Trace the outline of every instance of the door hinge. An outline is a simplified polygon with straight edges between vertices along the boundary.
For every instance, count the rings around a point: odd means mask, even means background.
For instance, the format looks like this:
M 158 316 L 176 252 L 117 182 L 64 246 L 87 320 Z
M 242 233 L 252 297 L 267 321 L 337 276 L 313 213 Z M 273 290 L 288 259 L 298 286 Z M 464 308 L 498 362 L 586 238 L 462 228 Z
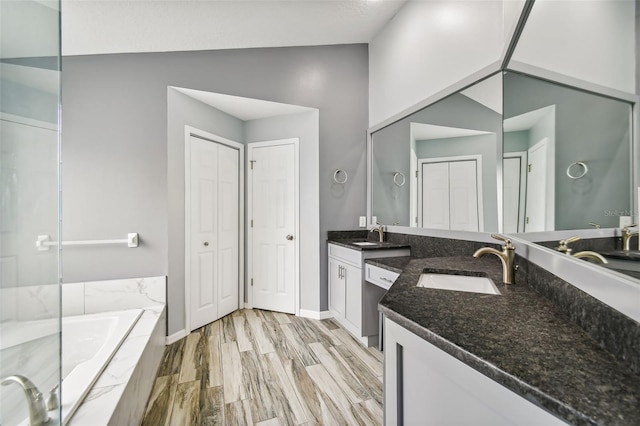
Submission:
M 253 228 L 253 219 L 251 219 L 250 222 L 250 227 Z
M 526 220 L 526 224 L 529 224 L 529 218 L 527 215 Z
M 415 173 L 415 177 L 418 178 L 419 177 L 419 173 L 416 169 Z
M 532 168 L 532 164 L 528 164 L 528 172 L 531 172 Z
M 255 285 L 253 283 L 253 279 L 252 277 L 250 281 L 251 285 L 251 286 Z
M 254 168 L 254 163 L 257 161 L 255 160 L 251 160 L 249 161 L 250 163 L 250 169 L 253 170 Z

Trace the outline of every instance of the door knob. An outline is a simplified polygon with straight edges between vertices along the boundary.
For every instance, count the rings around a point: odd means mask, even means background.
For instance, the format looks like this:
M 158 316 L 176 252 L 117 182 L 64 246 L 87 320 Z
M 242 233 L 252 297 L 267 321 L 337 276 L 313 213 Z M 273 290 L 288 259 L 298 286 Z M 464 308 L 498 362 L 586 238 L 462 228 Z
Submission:
M 288 240 L 292 240 L 294 239 L 293 235 L 290 234 L 286 236 L 287 241 Z
M 204 246 L 209 246 L 209 242 L 204 242 Z

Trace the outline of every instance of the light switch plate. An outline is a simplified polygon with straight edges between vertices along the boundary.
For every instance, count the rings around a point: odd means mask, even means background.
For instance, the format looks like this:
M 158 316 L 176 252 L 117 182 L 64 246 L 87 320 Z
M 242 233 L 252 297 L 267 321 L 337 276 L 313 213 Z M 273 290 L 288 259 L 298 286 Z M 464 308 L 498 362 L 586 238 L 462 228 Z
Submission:
M 359 216 L 359 226 L 362 228 L 366 228 L 366 216 Z

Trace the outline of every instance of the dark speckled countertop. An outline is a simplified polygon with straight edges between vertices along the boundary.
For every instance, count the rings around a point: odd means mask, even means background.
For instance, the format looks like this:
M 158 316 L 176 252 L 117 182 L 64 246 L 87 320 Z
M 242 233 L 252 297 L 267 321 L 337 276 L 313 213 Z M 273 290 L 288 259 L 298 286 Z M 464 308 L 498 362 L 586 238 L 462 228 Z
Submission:
M 636 261 L 640 261 L 640 251 L 636 250 L 615 250 L 611 251 L 600 252 L 603 256 L 608 257 L 625 260 Z
M 333 244 L 356 250 L 367 251 L 385 249 L 391 249 L 408 248 L 412 247 L 408 244 L 401 244 L 389 242 L 380 242 L 376 240 L 360 238 L 353 239 L 331 239 L 327 242 Z M 375 245 L 359 245 L 353 244 L 357 242 L 365 242 L 372 243 Z
M 487 257 L 476 259 L 470 256 L 420 259 L 408 257 L 369 260 L 366 262 L 402 273 L 380 302 L 379 308 L 387 317 L 506 387 L 571 424 L 582 425 L 640 425 L 640 376 L 634 374 L 604 349 L 548 299 L 537 293 L 522 280 L 512 287 L 502 284 L 501 264 L 497 258 Z M 477 272 L 492 279 L 502 294 L 492 295 L 421 288 L 415 286 L 424 268 Z

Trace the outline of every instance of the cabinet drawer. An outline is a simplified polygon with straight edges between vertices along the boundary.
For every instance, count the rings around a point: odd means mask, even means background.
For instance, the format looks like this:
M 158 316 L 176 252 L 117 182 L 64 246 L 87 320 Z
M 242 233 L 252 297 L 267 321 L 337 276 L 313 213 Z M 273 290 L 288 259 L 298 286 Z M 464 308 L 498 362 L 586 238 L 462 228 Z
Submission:
M 366 281 L 386 289 L 389 289 L 394 282 L 398 278 L 399 274 L 395 272 L 372 265 L 366 263 L 365 268 L 365 277 Z
M 351 264 L 356 267 L 361 268 L 362 256 L 362 251 L 354 250 L 336 245 L 332 244 L 328 244 L 328 255 L 339 259 Z

